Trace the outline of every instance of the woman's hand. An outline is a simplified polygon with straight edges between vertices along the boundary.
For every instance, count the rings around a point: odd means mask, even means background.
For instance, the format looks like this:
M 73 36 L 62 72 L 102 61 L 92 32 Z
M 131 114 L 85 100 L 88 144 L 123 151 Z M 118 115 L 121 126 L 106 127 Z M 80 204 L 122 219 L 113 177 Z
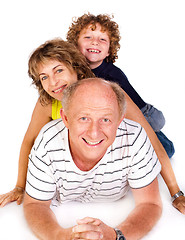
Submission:
M 24 189 L 19 187 L 15 187 L 13 190 L 5 194 L 0 195 L 0 207 L 3 207 L 8 203 L 15 201 L 17 201 L 18 206 L 19 205 L 23 202 L 24 190 Z
M 183 214 L 185 214 L 185 196 L 181 196 L 177 198 L 173 201 L 172 205 Z

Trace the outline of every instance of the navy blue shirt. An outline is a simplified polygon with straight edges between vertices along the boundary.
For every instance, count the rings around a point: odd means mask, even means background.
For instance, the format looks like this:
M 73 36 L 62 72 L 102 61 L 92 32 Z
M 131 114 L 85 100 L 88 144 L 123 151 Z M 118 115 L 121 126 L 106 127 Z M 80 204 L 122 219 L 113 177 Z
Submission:
M 104 60 L 100 66 L 92 70 L 96 77 L 102 78 L 106 80 L 112 81 L 118 83 L 122 88 L 129 96 L 132 100 L 139 108 L 139 109 L 143 108 L 146 104 L 143 100 L 135 90 L 129 82 L 125 74 L 117 67 L 111 62 L 107 62 Z

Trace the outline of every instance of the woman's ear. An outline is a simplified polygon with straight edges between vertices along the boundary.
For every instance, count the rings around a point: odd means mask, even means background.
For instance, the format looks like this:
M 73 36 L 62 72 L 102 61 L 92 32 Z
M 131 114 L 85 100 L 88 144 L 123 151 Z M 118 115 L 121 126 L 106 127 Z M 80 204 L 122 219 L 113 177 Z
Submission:
M 67 116 L 64 111 L 63 108 L 61 108 L 60 113 L 62 119 L 66 127 L 68 128 L 68 121 Z

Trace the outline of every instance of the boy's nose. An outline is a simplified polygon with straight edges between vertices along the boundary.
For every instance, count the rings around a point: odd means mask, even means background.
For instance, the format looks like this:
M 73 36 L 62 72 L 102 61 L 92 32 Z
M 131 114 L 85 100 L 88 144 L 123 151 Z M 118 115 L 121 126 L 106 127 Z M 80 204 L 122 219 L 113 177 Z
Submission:
M 98 45 L 98 39 L 95 39 L 95 37 L 92 41 L 93 46 L 94 45 Z

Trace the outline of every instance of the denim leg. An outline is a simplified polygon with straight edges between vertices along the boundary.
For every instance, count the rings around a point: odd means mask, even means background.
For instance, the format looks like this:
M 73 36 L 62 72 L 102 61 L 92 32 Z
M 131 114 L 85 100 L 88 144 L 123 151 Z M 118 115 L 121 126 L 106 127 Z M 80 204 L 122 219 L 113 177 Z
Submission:
M 163 113 L 151 105 L 150 104 L 146 104 L 146 106 L 141 109 L 142 112 L 146 119 L 149 123 L 155 132 L 159 132 L 163 127 L 165 124 L 165 119 Z
M 141 109 L 142 112 L 145 117 L 145 118 L 149 123 L 155 132 L 157 136 L 167 153 L 169 158 L 171 158 L 175 152 L 174 146 L 172 142 L 160 131 L 163 127 L 165 124 L 165 119 L 162 112 L 155 108 L 151 105 L 150 104 L 146 104 L 146 106 Z
M 168 157 L 170 158 L 174 155 L 175 151 L 174 147 L 173 142 L 172 142 L 160 131 L 158 132 L 156 132 L 156 134 L 158 138 L 162 144 L 167 153 Z

